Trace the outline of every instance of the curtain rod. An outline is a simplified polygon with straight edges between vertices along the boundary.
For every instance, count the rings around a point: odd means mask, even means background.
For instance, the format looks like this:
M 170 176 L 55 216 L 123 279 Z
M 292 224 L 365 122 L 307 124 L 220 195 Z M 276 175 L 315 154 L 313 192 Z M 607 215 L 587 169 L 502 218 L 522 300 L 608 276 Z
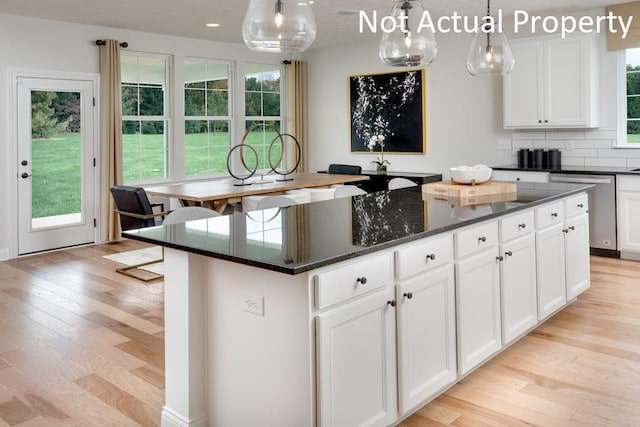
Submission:
M 105 40 L 101 40 L 99 39 L 94 43 L 98 46 L 102 46 L 106 44 Z M 127 42 L 122 42 L 118 44 L 121 46 L 119 47 L 125 48 L 129 47 Z

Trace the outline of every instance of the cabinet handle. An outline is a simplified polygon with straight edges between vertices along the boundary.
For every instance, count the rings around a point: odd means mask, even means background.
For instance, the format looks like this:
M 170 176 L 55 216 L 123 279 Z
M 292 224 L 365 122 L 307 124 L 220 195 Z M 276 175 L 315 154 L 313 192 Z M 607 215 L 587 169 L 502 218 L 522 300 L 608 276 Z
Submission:
M 562 229 L 563 233 L 567 234 L 568 232 L 569 234 L 569 230 L 567 229 L 563 229 L 563 231 Z
M 575 226 L 571 226 L 570 225 L 569 230 L 574 231 L 575 230 Z
M 516 181 L 520 181 L 521 179 L 522 178 L 518 177 L 517 176 Z
M 542 120 L 538 120 L 538 123 L 542 123 Z
M 365 285 L 367 282 L 367 278 L 363 276 L 364 277 L 360 277 L 356 279 L 357 283 L 362 283 L 360 284 Z
M 413 298 L 413 294 L 410 292 L 406 293 L 404 293 L 403 296 L 404 297 L 408 299 L 412 299 Z
M 499 261 L 503 261 L 504 259 L 504 257 L 503 256 L 500 256 L 496 257 L 496 260 Z
M 559 217 L 558 216 L 558 213 L 554 213 L 556 212 L 552 213 L 551 212 L 551 216 L 555 218 Z
M 580 208 L 584 208 L 584 204 L 578 204 L 577 207 Z
M 396 307 L 396 302 L 395 300 L 391 300 L 386 303 L 392 307 Z
M 543 121 L 546 123 L 547 123 L 550 121 L 548 120 Z
M 526 224 L 524 223 L 520 224 L 519 223 L 519 228 L 524 229 L 526 228 Z
M 481 237 L 480 238 L 479 236 L 478 241 L 483 243 L 486 242 L 487 238 L 484 236 Z
M 426 262 L 428 262 L 429 260 L 433 260 L 432 261 L 436 259 L 436 255 L 434 254 L 430 254 L 426 256 Z
M 505 251 L 505 256 L 511 256 L 513 255 L 512 251 L 507 251 L 506 253 Z

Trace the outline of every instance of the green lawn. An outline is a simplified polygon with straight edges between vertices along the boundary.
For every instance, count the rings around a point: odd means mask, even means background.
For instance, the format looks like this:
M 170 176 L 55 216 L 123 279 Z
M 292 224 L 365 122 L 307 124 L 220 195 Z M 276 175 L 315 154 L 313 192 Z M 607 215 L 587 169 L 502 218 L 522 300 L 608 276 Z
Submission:
M 79 212 L 81 200 L 80 177 L 81 165 L 80 135 L 75 133 L 58 134 L 54 138 L 34 139 L 32 146 L 32 183 L 33 217 L 37 218 Z M 161 179 L 165 174 L 165 155 L 163 135 L 123 135 L 123 142 L 125 181 L 135 181 Z M 228 148 L 228 136 L 224 133 L 217 133 L 209 140 L 208 134 L 191 134 L 185 136 L 185 159 L 187 176 L 193 176 L 227 172 L 226 163 Z M 263 146 L 262 135 L 255 133 L 247 138 L 246 143 L 254 147 L 258 153 L 260 168 L 268 168 L 267 155 L 268 145 L 276 134 L 271 132 L 266 135 L 266 147 Z M 280 154 L 280 145 L 276 143 L 271 156 L 275 161 Z M 246 152 L 248 166 L 254 166 L 252 153 Z
M 640 143 L 640 134 L 627 134 L 627 142 L 630 143 Z

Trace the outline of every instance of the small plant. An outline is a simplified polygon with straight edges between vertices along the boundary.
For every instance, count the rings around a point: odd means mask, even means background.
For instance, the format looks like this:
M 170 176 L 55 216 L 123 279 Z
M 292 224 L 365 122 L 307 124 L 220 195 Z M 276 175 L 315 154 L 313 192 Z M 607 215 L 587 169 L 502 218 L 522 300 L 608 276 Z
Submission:
M 382 154 L 370 163 L 376 164 L 378 169 L 386 170 L 386 165 L 390 165 L 389 161 L 384 159 L 384 155 L 385 137 L 384 135 L 373 135 L 370 139 L 368 146 L 369 150 L 372 152 L 376 145 L 380 145 L 381 151 L 379 152 Z

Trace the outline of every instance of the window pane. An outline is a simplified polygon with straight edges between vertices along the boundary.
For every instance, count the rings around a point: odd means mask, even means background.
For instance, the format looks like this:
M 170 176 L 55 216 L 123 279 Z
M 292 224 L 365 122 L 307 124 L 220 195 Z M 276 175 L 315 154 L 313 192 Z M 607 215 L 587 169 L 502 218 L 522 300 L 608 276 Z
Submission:
M 185 116 L 205 116 L 205 91 L 203 90 L 185 89 Z
M 640 118 L 640 96 L 633 96 L 627 98 L 627 118 L 632 119 L 636 119 Z
M 191 176 L 221 173 L 227 172 L 226 161 L 230 146 L 229 125 L 229 121 L 185 120 L 185 171 L 187 176 Z
M 166 177 L 166 152 L 165 121 L 123 121 L 123 144 L 124 176 L 125 182 L 162 178 Z
M 280 93 L 264 93 L 263 98 L 263 116 L 280 116 Z
M 215 90 L 208 90 L 207 93 L 207 116 L 228 116 L 229 95 L 227 91 Z
M 138 89 L 137 84 L 123 83 L 122 86 L 122 116 L 131 116 L 138 115 Z
M 280 155 L 281 145 L 277 137 L 277 131 L 280 130 L 280 121 L 246 121 L 246 129 L 251 131 L 244 142 L 254 147 L 258 155 L 258 169 L 270 169 L 268 158 L 268 154 L 269 146 L 273 143 L 271 158 L 275 167 Z
M 640 121 L 633 120 L 629 120 L 627 123 L 627 143 L 633 143 L 640 144 Z
M 258 92 L 245 92 L 245 116 L 261 116 L 262 110 L 262 95 Z
M 141 85 L 139 89 L 140 93 L 140 116 L 164 116 L 164 91 L 162 87 L 157 85 L 149 86 L 143 86 Z

